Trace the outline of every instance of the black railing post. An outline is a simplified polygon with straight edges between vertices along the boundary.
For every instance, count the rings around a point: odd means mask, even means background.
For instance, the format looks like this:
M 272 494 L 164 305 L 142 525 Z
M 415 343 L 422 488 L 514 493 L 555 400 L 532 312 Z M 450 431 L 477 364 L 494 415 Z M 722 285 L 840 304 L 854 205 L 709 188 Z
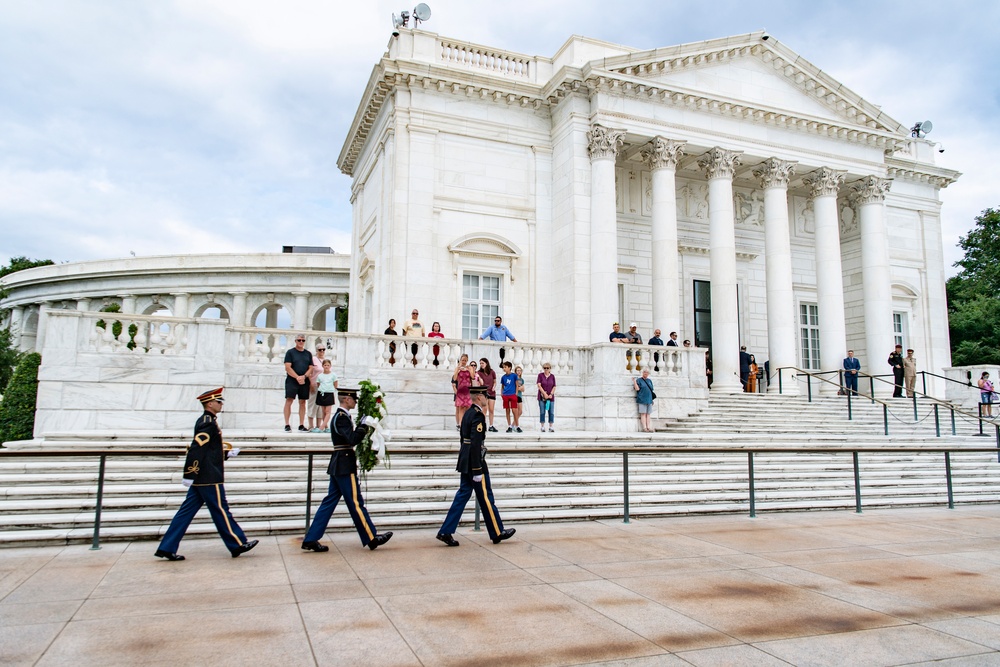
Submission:
M 953 407 L 950 408 L 951 416 L 951 433 L 953 436 L 957 434 L 956 431 L 956 423 L 955 412 Z
M 874 378 L 873 376 L 869 376 L 870 390 L 870 398 L 873 405 L 875 403 L 874 388 Z
M 926 371 L 921 371 L 922 381 L 922 392 L 926 397 L 927 393 L 927 390 Z
M 940 428 L 939 411 L 938 404 L 934 403 L 934 415 L 935 423 L 936 437 L 941 438 Z
M 858 452 L 852 452 L 854 474 L 856 509 L 856 513 L 862 513 L 861 489 L 860 485 L 859 462 Z
M 783 368 L 779 368 L 778 371 L 778 376 L 779 394 L 782 394 L 783 392 L 782 374 Z
M 917 398 L 917 396 L 915 392 L 912 398 L 913 398 L 913 402 L 914 420 L 919 421 Z
M 748 453 L 748 468 L 749 492 L 750 518 L 756 518 L 755 501 L 755 490 L 754 467 L 754 454 L 752 451 Z
M 314 455 L 310 454 L 308 457 L 307 480 L 306 501 L 305 524 L 305 529 L 307 533 L 311 524 L 311 508 L 312 486 L 313 475 Z
M 853 420 L 852 403 L 852 390 L 848 389 L 846 390 L 847 396 L 848 418 L 849 421 Z
M 883 411 L 884 429 L 884 433 L 887 437 L 889 435 L 888 422 L 888 413 L 887 404 L 883 403 Z
M 628 453 L 623 451 L 623 481 L 624 517 L 623 523 L 630 523 L 629 494 L 629 476 Z
M 998 454 L 998 462 L 1000 462 L 1000 424 L 995 424 L 995 429 L 997 446 Z
M 812 402 L 812 388 L 811 381 L 812 373 L 807 374 L 807 386 L 808 402 Z
M 91 550 L 100 550 L 100 532 L 104 482 L 106 463 L 106 456 L 101 454 L 99 467 L 97 493 L 95 510 L 94 529 Z
M 947 485 L 948 505 L 949 509 L 954 509 L 952 476 L 950 456 L 950 452 L 945 452 L 946 481 Z

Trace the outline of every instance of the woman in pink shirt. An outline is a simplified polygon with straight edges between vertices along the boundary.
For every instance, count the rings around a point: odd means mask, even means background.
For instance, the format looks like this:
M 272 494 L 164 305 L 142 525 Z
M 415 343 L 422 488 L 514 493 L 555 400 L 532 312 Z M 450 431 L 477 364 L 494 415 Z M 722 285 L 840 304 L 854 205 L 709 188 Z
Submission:
M 549 425 L 549 432 L 554 432 L 554 394 L 556 383 L 555 376 L 551 374 L 551 364 L 547 362 L 542 365 L 543 372 L 538 374 L 536 382 L 538 388 L 538 392 L 537 396 L 539 405 L 540 421 L 540 431 L 544 431 L 545 413 L 548 412 Z

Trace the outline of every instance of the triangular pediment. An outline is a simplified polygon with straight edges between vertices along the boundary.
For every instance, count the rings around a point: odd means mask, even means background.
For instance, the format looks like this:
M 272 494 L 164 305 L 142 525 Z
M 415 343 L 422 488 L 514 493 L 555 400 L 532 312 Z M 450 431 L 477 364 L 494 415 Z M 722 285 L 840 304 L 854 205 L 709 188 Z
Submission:
M 605 71 L 608 75 L 683 94 L 693 94 L 716 100 L 720 103 L 743 105 L 880 132 L 908 133 L 905 127 L 840 83 L 771 37 L 764 39 L 764 32 L 627 54 L 590 63 L 589 74 L 593 76 Z

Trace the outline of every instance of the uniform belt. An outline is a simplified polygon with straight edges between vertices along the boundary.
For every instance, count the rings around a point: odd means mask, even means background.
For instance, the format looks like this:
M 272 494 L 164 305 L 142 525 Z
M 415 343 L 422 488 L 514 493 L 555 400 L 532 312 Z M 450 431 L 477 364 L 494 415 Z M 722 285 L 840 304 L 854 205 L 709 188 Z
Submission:
M 354 448 L 349 446 L 345 446 L 347 447 L 334 447 L 334 451 L 336 452 L 341 451 L 354 451 Z

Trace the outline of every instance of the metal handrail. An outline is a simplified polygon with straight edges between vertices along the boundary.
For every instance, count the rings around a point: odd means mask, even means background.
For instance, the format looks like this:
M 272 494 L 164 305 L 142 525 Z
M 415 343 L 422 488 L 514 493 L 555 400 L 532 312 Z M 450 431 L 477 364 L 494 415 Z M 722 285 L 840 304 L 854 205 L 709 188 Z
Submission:
M 1000 452 L 1000 439 L 997 447 L 857 447 L 847 448 L 825 447 L 812 448 L 794 447 L 607 447 L 586 446 L 569 448 L 529 447 L 503 451 L 505 455 L 600 454 L 621 455 L 623 462 L 623 523 L 630 523 L 629 502 L 629 454 L 736 454 L 743 453 L 747 454 L 749 517 L 753 518 L 757 516 L 754 464 L 755 454 L 851 454 L 854 476 L 855 512 L 862 513 L 862 503 L 859 455 L 865 453 L 897 454 L 904 453 L 944 453 L 948 504 L 949 510 L 954 508 L 951 462 L 951 453 L 989 453 Z M 181 448 L 166 449 L 114 450 L 8 450 L 0 453 L 0 460 L 7 458 L 99 458 L 94 527 L 91 550 L 100 550 L 100 531 L 106 459 L 110 457 L 181 457 L 185 451 Z M 329 456 L 330 449 L 300 448 L 241 453 L 242 457 L 308 457 L 306 489 L 305 525 L 307 530 L 311 517 L 311 495 L 314 456 Z M 395 450 L 391 456 L 455 456 L 454 448 L 430 449 Z

